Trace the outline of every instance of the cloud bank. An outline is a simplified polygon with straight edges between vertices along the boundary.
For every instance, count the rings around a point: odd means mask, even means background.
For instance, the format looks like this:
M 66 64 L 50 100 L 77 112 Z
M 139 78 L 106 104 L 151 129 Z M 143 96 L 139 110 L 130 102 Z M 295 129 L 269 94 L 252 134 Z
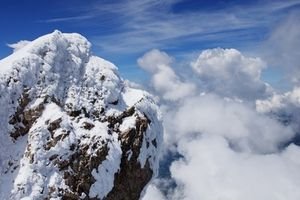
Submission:
M 196 88 L 193 84 L 182 81 L 179 77 L 174 71 L 170 65 L 171 65 L 173 59 L 164 52 L 155 49 L 148 52 L 142 57 L 138 59 L 138 63 L 141 68 L 144 69 L 152 74 L 152 78 L 151 83 L 153 86 L 154 90 L 166 100 L 178 100 L 188 96 L 194 92 Z
M 171 167 L 172 176 L 183 189 L 175 191 L 174 197 L 180 199 L 195 200 L 199 199 L 210 200 L 222 199 L 223 200 L 264 200 L 268 199 L 281 200 L 296 200 L 300 198 L 300 193 L 299 189 L 300 181 L 300 175 L 299 171 L 300 165 L 299 159 L 300 153 L 300 148 L 292 144 L 282 152 L 275 154 L 266 154 L 266 155 L 247 153 L 238 153 L 232 150 L 227 140 L 221 137 L 210 137 L 206 136 L 195 140 L 180 142 L 179 152 L 183 154 L 185 159 L 174 162 Z
M 217 48 L 203 51 L 199 56 L 197 60 L 192 64 L 194 70 L 206 86 L 208 90 L 223 96 L 234 97 L 245 99 L 251 99 L 260 97 L 266 94 L 267 90 L 267 86 L 264 82 L 260 80 L 262 71 L 267 65 L 259 58 L 255 58 L 247 57 L 243 56 L 240 52 L 235 49 L 225 49 Z
M 172 133 L 178 133 L 179 137 L 179 141 L 187 135 L 195 133 L 207 135 L 213 135 L 220 136 L 228 140 L 236 151 L 262 153 L 267 153 L 276 152 L 281 143 L 285 142 L 291 139 L 294 134 L 290 128 L 284 126 L 267 116 L 257 113 L 254 108 L 240 102 L 237 102 L 233 100 L 227 100 L 214 95 L 204 95 L 199 97 L 194 97 L 187 100 L 181 105 L 175 113 L 172 113 L 173 120 L 171 120 L 170 127 Z
M 300 198 L 300 193 L 298 189 L 300 185 L 300 147 L 292 143 L 298 133 L 295 124 L 299 124 L 300 120 L 293 110 L 300 105 L 299 88 L 284 94 L 277 94 L 274 89 L 261 79 L 261 73 L 266 67 L 266 63 L 259 58 L 248 57 L 235 49 L 225 49 L 217 48 L 202 51 L 196 59 L 183 71 L 184 75 L 177 72 L 173 66 L 175 59 L 166 53 L 158 50 L 151 50 L 138 59 L 139 66 L 151 75 L 151 85 L 154 92 L 161 98 L 164 120 L 166 152 L 171 151 L 180 155 L 171 162 L 170 169 L 170 177 L 159 178 L 147 191 L 144 199 L 154 199 L 220 200 L 237 200 L 241 199 L 258 200 L 272 199 L 277 200 L 296 200 Z M 188 78 L 193 72 L 196 78 Z M 292 115 L 285 115 L 288 111 L 290 111 Z

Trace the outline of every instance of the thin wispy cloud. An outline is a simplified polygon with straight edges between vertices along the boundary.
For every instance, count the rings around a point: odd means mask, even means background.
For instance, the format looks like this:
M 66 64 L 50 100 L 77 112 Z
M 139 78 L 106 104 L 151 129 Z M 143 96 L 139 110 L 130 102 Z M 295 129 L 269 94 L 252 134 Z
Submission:
M 273 24 L 286 14 L 286 10 L 300 5 L 300 0 L 280 1 L 260 1 L 252 3 L 232 5 L 228 3 L 228 5 L 224 4 L 221 8 L 216 9 L 212 12 L 206 9 L 199 3 L 195 9 L 178 11 L 174 8 L 184 1 L 180 0 L 169 0 L 165 1 L 155 0 L 127 0 L 125 1 L 112 2 L 106 1 L 88 3 L 82 7 L 76 7 L 77 10 L 73 9 L 73 13 L 80 13 L 80 15 L 68 17 L 60 17 L 49 19 L 41 20 L 41 22 L 52 23 L 64 22 L 65 23 L 77 23 L 73 26 L 88 26 L 90 23 L 95 29 L 99 28 L 99 35 L 97 32 L 89 37 L 97 48 L 106 53 L 125 54 L 140 54 L 150 49 L 155 48 L 170 50 L 178 49 L 177 43 L 195 46 L 189 49 L 191 50 L 199 49 L 199 44 L 210 42 L 217 45 L 217 41 L 224 43 L 228 40 L 232 43 L 239 43 L 242 39 L 245 46 L 248 41 L 257 40 L 257 34 L 248 34 L 253 30 L 261 29 L 262 36 Z M 113 27 L 113 31 L 109 30 Z M 72 10 L 72 8 L 67 9 Z
M 200 6 L 194 11 L 176 12 L 173 7 L 182 1 L 178 0 L 170 0 L 166 1 L 150 0 L 132 0 L 134 1 L 110 2 L 105 3 L 101 2 L 92 4 L 84 8 L 84 15 L 76 17 L 48 19 L 47 22 L 63 22 L 78 20 L 78 26 L 85 23 L 84 21 L 91 19 L 98 22 L 100 28 L 103 19 L 107 24 L 111 23 L 117 25 L 117 31 L 105 34 L 93 35 L 91 38 L 94 44 L 104 51 L 115 53 L 133 53 L 142 52 L 154 48 L 172 49 L 176 45 L 176 41 L 184 41 L 192 38 L 195 43 L 200 42 L 211 41 L 226 37 L 227 32 L 239 30 L 248 30 L 260 28 L 265 29 L 272 25 L 273 21 L 285 14 L 280 12 L 298 5 L 300 1 L 286 1 L 282 2 L 276 1 L 265 1 L 248 5 L 241 5 L 224 7 L 211 13 Z M 255 34 L 252 37 L 248 36 L 246 40 L 254 40 Z M 244 36 L 237 31 L 236 38 Z
M 84 15 L 82 16 L 77 16 L 67 17 L 55 18 L 49 19 L 41 20 L 37 21 L 41 23 L 46 23 L 61 22 L 67 22 L 78 21 L 90 19 L 94 17 L 93 15 Z

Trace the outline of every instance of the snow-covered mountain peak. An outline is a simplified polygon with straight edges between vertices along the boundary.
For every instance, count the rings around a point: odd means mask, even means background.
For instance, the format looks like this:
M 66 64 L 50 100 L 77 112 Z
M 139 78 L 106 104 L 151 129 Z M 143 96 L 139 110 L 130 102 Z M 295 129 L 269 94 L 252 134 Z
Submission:
M 78 34 L 68 34 L 56 31 L 25 44 L 11 55 L 0 61 L 0 103 L 1 107 L 0 116 L 0 199 L 112 199 L 138 199 L 145 186 L 157 172 L 159 151 L 162 141 L 162 130 L 157 107 L 151 96 L 147 92 L 129 87 L 119 76 L 115 65 L 101 58 L 91 55 L 91 45 L 86 38 Z

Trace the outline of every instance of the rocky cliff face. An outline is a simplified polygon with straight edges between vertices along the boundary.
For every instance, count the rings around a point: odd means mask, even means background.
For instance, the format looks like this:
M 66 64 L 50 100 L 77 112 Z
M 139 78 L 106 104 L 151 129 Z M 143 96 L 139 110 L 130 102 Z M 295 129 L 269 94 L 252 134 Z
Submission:
M 79 34 L 65 34 L 55 31 L 23 46 L 10 56 L 0 61 L 0 177 L 0 199 L 126 199 L 130 200 L 139 199 L 143 190 L 147 184 L 157 172 L 158 164 L 158 155 L 162 140 L 162 129 L 157 107 L 149 94 L 143 91 L 130 87 L 119 77 L 116 67 L 111 63 L 98 57 L 91 55 L 89 42 Z

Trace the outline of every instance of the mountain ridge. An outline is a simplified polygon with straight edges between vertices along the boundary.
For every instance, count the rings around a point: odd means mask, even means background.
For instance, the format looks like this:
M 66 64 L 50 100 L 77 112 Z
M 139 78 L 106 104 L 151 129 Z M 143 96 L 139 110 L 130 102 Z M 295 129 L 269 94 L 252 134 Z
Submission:
M 143 190 L 150 180 L 158 173 L 158 158 L 162 140 L 162 127 L 158 108 L 151 95 L 144 91 L 130 87 L 117 73 L 117 67 L 104 59 L 91 55 L 91 44 L 82 36 L 78 34 L 67 34 L 55 31 L 23 45 L 11 55 L 0 61 L 0 104 L 3 109 L 0 113 L 1 130 L 0 135 L 1 146 L 0 161 L 1 168 L 0 199 L 139 199 Z

